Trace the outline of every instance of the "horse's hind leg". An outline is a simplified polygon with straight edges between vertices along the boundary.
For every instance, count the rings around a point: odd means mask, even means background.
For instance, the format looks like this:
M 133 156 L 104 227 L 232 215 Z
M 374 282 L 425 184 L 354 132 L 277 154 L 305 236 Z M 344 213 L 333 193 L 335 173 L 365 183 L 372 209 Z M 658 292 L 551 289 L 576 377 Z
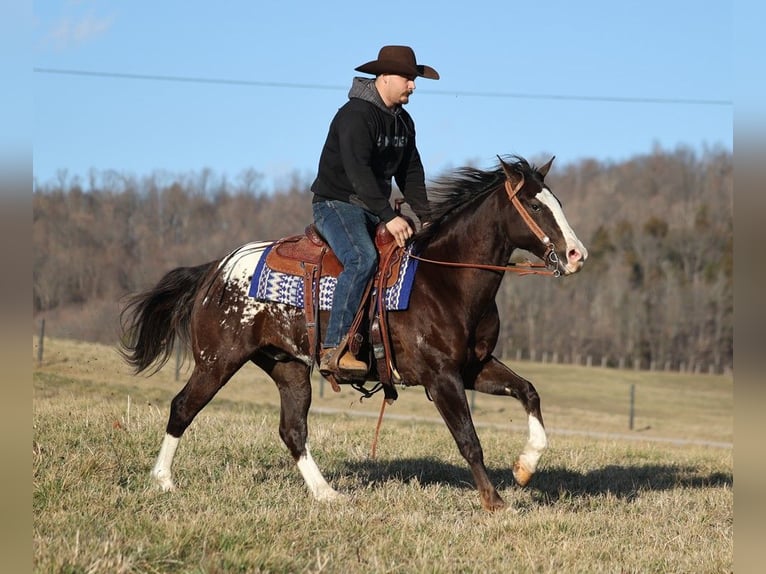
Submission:
M 175 489 L 172 477 L 171 467 L 180 438 L 195 417 L 223 386 L 240 366 L 229 366 L 224 372 L 219 368 L 213 368 L 207 365 L 202 367 L 198 363 L 185 387 L 172 400 L 169 418 L 161 448 L 151 473 L 153 479 L 163 491 L 169 491 Z
M 519 486 L 526 486 L 535 472 L 540 458 L 547 445 L 547 436 L 544 428 L 540 405 L 540 398 L 533 384 L 517 374 L 493 356 L 489 361 L 480 365 L 477 370 L 465 376 L 466 388 L 472 388 L 477 391 L 489 394 L 511 396 L 519 400 L 527 413 L 529 436 L 526 444 L 520 455 L 513 465 L 513 476 Z
M 311 455 L 307 441 L 308 437 L 307 419 L 312 397 L 309 367 L 297 361 L 279 362 L 268 360 L 258 360 L 255 362 L 270 375 L 277 385 L 281 400 L 280 424 L 279 428 L 280 436 L 292 455 L 311 493 L 316 500 L 333 500 L 342 496 L 328 484 Z

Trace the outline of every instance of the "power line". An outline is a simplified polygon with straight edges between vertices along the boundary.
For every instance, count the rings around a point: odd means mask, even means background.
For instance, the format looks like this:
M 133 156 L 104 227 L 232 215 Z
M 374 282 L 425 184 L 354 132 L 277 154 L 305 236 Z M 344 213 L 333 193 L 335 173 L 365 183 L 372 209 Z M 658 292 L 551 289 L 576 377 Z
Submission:
M 347 86 L 296 83 L 184 76 L 140 74 L 34 67 L 34 73 L 136 80 L 244 86 L 292 89 L 325 90 L 348 90 Z M 427 90 L 429 94 L 457 97 L 478 97 L 570 101 L 626 103 L 723 106 L 733 106 L 732 100 L 677 98 L 630 97 L 565 95 L 534 93 Z
M 231 85 L 301 89 L 312 89 L 337 90 L 348 89 L 341 86 L 272 82 L 214 78 L 139 74 L 78 70 L 46 68 L 37 68 L 32 69 L 36 73 L 97 77 L 123 79 L 157 81 L 178 82 L 208 84 Z

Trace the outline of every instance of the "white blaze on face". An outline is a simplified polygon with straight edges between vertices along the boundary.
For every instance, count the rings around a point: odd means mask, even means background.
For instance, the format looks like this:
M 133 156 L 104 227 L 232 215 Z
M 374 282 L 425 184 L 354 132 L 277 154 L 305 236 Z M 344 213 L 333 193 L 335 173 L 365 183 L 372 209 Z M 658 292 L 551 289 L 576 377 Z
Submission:
M 551 211 L 558 226 L 561 231 L 566 243 L 564 253 L 570 254 L 573 250 L 580 253 L 583 261 L 587 258 L 587 250 L 577 237 L 569 224 L 557 199 L 548 188 L 544 187 L 535 197 Z M 568 256 L 564 263 L 568 270 L 572 272 L 576 271 L 579 267 L 576 263 L 570 262 Z

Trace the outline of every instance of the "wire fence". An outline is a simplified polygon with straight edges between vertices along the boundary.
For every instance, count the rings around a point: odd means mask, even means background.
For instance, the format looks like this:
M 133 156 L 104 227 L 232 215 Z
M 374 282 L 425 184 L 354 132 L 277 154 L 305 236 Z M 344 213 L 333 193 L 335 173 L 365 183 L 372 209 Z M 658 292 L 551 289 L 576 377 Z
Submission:
M 657 371 L 702 374 L 715 374 L 732 375 L 734 366 L 727 364 L 680 359 L 662 361 L 646 360 L 634 357 L 624 356 L 615 357 L 606 355 L 598 356 L 577 354 L 565 355 L 554 352 L 530 350 L 525 352 L 518 348 L 515 353 L 502 357 L 506 360 L 514 360 L 519 361 L 526 360 L 550 364 L 560 364 L 577 365 L 589 367 L 614 368 L 622 370 L 629 369 L 640 371 Z

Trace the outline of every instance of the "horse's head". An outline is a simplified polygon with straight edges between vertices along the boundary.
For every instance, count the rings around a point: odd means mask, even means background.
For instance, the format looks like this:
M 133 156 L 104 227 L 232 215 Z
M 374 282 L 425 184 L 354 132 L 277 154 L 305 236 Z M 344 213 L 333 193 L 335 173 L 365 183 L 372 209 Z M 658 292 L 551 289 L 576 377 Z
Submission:
M 564 275 L 575 273 L 581 269 L 587 256 L 587 251 L 570 226 L 565 216 L 560 203 L 546 184 L 544 180 L 553 162 L 553 158 L 540 168 L 534 169 L 525 160 L 514 163 L 508 163 L 499 158 L 506 177 L 505 187 L 508 198 L 525 223 L 531 234 L 520 247 L 533 253 L 545 261 L 546 266 Z

